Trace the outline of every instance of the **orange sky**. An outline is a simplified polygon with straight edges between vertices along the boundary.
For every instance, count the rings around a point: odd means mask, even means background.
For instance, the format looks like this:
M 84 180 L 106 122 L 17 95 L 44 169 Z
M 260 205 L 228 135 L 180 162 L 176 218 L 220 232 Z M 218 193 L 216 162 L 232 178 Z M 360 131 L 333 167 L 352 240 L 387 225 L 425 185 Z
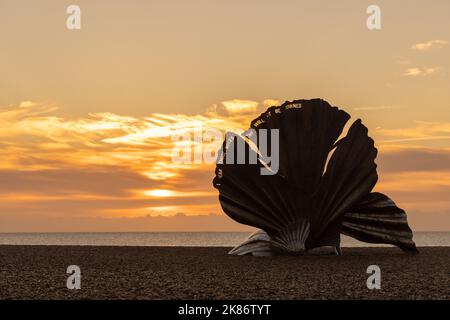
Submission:
M 189 3 L 182 1 L 75 1 L 82 9 L 82 30 L 72 32 L 65 29 L 65 8 L 74 1 L 44 1 L 0 0 L 0 103 L 0 231 L 185 231 L 249 230 L 222 215 L 216 192 L 211 183 L 215 166 L 210 164 L 174 164 L 171 158 L 174 133 L 192 134 L 197 129 L 247 129 L 250 121 L 269 105 L 297 98 L 321 97 L 349 112 L 353 118 L 362 118 L 379 149 L 379 182 L 376 189 L 387 194 L 406 210 L 413 230 L 450 230 L 450 61 L 449 1 L 435 1 L 433 6 L 417 1 L 378 2 L 382 10 L 382 31 L 368 31 L 365 25 L 367 2 L 347 1 L 339 4 L 333 1 L 286 1 L 281 4 L 267 1 L 194 1 Z M 212 149 L 220 145 L 220 140 L 207 145 Z

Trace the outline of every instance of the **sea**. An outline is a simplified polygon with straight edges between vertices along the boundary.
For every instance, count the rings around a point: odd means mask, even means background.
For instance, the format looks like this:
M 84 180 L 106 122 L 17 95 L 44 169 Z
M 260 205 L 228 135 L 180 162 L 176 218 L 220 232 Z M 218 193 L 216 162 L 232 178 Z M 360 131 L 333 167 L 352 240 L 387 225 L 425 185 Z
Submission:
M 65 245 L 88 246 L 178 246 L 201 247 L 232 247 L 241 243 L 252 233 L 246 232 L 130 232 L 110 233 L 102 232 L 100 233 L 0 233 L 0 245 Z M 415 232 L 413 238 L 417 246 L 450 246 L 450 232 Z M 352 238 L 346 236 L 342 236 L 341 241 L 341 247 L 378 247 L 387 245 L 370 244 L 358 241 Z

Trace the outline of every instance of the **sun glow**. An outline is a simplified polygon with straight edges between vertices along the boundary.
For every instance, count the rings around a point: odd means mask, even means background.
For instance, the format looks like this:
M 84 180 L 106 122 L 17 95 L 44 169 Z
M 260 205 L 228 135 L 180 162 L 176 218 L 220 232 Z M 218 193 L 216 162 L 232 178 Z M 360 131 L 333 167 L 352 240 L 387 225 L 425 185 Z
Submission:
M 175 192 L 171 191 L 172 190 L 160 189 L 155 189 L 153 190 L 148 190 L 144 191 L 144 195 L 152 197 L 171 197 L 175 195 Z

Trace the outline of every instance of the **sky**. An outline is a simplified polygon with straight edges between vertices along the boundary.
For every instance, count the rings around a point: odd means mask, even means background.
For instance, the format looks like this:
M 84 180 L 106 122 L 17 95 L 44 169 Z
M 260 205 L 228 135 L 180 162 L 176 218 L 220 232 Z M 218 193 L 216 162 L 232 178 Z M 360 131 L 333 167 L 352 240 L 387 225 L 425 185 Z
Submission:
M 361 118 L 376 142 L 379 179 L 376 190 L 387 194 L 408 213 L 409 222 L 414 231 L 450 231 L 450 19 L 450 1 L 437 0 L 431 5 L 424 1 L 255 1 L 162 1 L 0 0 L 0 232 L 89 231 L 236 231 L 251 229 L 236 223 L 222 213 L 213 184 L 214 164 L 181 164 L 172 162 L 173 134 L 193 134 L 197 129 L 245 130 L 251 121 L 269 106 L 296 99 L 320 97 L 345 110 L 355 119 Z M 375 3 L 381 8 L 381 30 L 368 30 L 366 8 Z M 77 4 L 81 10 L 81 30 L 68 30 L 66 7 Z M 204 145 L 214 151 L 221 141 L 205 141 Z

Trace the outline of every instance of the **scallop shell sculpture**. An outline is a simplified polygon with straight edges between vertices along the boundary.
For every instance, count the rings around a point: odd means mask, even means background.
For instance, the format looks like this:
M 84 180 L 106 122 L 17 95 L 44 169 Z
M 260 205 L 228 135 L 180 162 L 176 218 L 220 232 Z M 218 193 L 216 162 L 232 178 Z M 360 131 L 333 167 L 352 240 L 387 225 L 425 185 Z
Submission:
M 228 134 L 218 158 L 213 184 L 219 191 L 219 199 L 224 212 L 238 222 L 258 228 L 245 242 L 231 250 L 229 254 L 242 255 L 305 254 L 327 246 L 340 255 L 340 235 L 344 234 L 364 242 L 396 245 L 405 251 L 417 252 L 405 213 L 386 195 L 372 191 L 378 179 L 375 161 L 377 151 L 367 129 L 359 119 L 353 122 L 345 136 L 341 135 L 351 115 L 321 99 L 288 101 L 280 106 L 272 107 L 251 122 L 251 130 L 260 139 L 261 132 L 279 128 L 279 166 L 276 174 L 262 175 L 261 168 L 269 168 L 268 164 L 259 158 L 252 164 L 247 161 L 243 164 L 236 163 L 235 146 L 238 140 L 245 145 L 246 160 L 251 150 L 255 150 L 255 146 L 245 133 L 241 135 Z M 227 152 L 232 154 L 233 161 L 228 161 Z

